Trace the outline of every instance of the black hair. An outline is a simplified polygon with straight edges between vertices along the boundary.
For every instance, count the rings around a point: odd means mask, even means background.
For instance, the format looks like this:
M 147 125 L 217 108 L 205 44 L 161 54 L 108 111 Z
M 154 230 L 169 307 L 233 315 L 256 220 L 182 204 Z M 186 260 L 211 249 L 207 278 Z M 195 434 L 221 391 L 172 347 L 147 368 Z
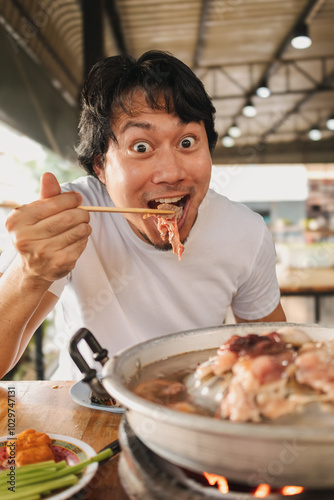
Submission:
M 130 56 L 115 56 L 104 59 L 93 66 L 84 85 L 81 96 L 82 111 L 79 126 L 79 143 L 76 149 L 80 165 L 90 174 L 96 176 L 93 167 L 96 162 L 103 166 L 110 139 L 118 142 L 112 130 L 113 118 L 117 117 L 120 111 L 132 115 L 132 108 L 137 109 L 131 98 L 136 90 L 143 90 L 148 106 L 154 109 L 162 109 L 170 113 L 175 113 L 184 123 L 204 121 L 210 152 L 214 149 L 218 136 L 214 127 L 214 119 L 215 109 L 202 83 L 188 66 L 167 52 L 151 50 L 145 53 L 137 60 Z

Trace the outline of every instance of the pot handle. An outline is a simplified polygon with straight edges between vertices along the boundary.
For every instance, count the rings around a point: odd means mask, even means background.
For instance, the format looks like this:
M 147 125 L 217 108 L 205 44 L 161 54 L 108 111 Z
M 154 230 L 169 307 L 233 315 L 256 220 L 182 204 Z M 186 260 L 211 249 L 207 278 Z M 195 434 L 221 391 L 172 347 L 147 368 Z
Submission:
M 99 361 L 103 366 L 108 360 L 108 351 L 102 348 L 92 333 L 87 328 L 80 328 L 73 336 L 70 341 L 69 350 L 71 357 L 80 370 L 84 375 L 82 381 L 89 384 L 89 385 L 96 396 L 102 398 L 110 398 L 110 394 L 106 391 L 97 376 L 96 370 L 90 367 L 78 349 L 78 345 L 81 340 L 86 342 L 93 353 L 94 360 Z

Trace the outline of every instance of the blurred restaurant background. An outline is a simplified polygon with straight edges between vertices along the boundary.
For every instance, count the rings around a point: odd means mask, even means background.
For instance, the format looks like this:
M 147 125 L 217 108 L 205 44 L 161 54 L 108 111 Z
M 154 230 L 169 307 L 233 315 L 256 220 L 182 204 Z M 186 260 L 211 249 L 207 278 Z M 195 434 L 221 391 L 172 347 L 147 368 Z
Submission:
M 150 49 L 167 50 L 188 64 L 203 82 L 216 107 L 216 126 L 219 137 L 213 160 L 212 189 L 243 203 L 263 216 L 272 234 L 277 254 L 277 271 L 282 294 L 282 303 L 289 322 L 316 323 L 334 327 L 334 22 L 334 0 L 164 0 L 3 0 L 0 4 L 0 51 L 1 73 L 0 96 L 0 203 L 8 202 L 25 203 L 38 197 L 40 175 L 47 170 L 53 172 L 61 183 L 85 174 L 76 164 L 75 145 L 77 141 L 80 90 L 85 76 L 93 64 L 101 58 L 118 54 L 129 54 L 135 57 Z M 56 309 L 42 325 L 19 364 L 7 377 L 12 380 L 52 378 L 58 359 L 57 336 L 62 329 L 60 312 Z M 9 241 L 4 224 L 9 210 L 0 207 L 0 253 Z M 234 322 L 233 315 L 227 314 L 226 323 Z

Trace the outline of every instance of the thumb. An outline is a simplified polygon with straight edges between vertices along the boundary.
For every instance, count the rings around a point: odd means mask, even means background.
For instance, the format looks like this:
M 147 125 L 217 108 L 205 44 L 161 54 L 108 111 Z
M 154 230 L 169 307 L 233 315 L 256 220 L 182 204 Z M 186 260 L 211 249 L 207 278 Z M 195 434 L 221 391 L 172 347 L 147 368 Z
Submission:
M 48 198 L 61 194 L 61 189 L 59 184 L 56 178 L 52 173 L 48 172 L 47 172 L 42 175 L 41 179 L 40 188 L 40 194 L 39 198 L 42 199 Z

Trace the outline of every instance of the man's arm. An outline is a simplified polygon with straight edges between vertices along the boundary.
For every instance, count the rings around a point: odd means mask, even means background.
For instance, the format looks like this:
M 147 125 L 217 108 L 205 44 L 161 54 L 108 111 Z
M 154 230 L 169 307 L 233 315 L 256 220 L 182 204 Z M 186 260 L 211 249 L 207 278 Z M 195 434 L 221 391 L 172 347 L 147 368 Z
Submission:
M 35 331 L 54 307 L 58 299 L 56 296 L 44 289 L 26 281 L 22 278 L 19 267 L 14 262 L 8 276 L 2 276 L 0 280 L 0 304 L 1 318 L 0 341 L 1 345 L 0 356 L 0 379 L 11 369 L 13 368 L 21 357 Z
M 0 378 L 13 367 L 20 357 L 34 332 L 57 302 L 57 298 L 47 290 L 54 281 L 67 275 L 72 269 L 86 246 L 91 230 L 89 223 L 89 213 L 78 208 L 82 200 L 81 196 L 75 192 L 62 193 L 55 177 L 48 172 L 42 177 L 40 199 L 30 204 L 24 205 L 11 212 L 6 222 L 6 226 L 18 253 L 11 265 L 0 278 Z
M 284 322 L 286 321 L 286 317 L 280 302 L 277 307 L 268 315 L 262 318 L 253 320 L 245 320 L 235 315 L 234 314 L 237 323 L 261 322 Z

